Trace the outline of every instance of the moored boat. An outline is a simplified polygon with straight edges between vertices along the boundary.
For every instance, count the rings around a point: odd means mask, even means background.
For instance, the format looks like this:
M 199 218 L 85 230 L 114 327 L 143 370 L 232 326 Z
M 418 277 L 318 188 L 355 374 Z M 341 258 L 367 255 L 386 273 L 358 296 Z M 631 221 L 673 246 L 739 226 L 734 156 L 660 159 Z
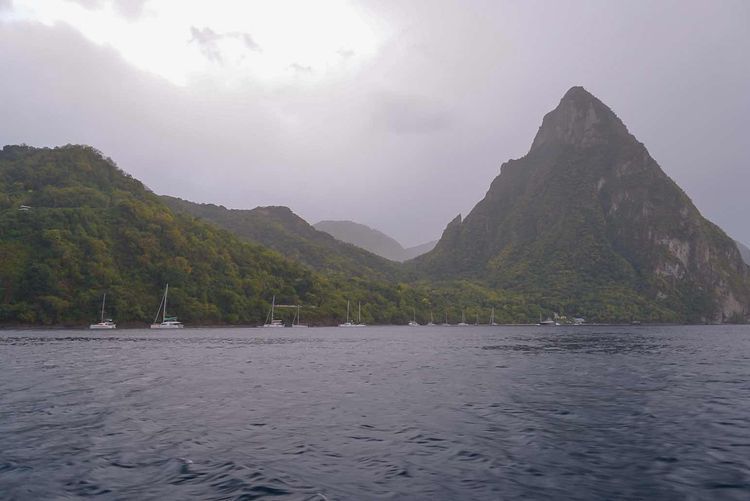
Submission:
M 100 322 L 90 325 L 89 329 L 97 330 L 102 329 L 115 329 L 116 325 L 112 319 L 104 319 L 104 313 L 106 298 L 106 293 L 104 293 L 102 302 Z
M 269 315 L 266 320 L 266 323 L 261 327 L 268 328 L 283 328 L 284 326 L 283 321 L 279 319 L 274 319 L 275 301 L 275 294 L 272 299 L 271 309 L 270 310 Z
M 150 326 L 151 329 L 177 329 L 185 327 L 181 322 L 179 322 L 176 316 L 167 316 L 166 311 L 167 313 L 168 286 L 168 282 L 165 287 L 165 291 L 153 322 Z M 160 311 L 162 314 L 162 322 L 157 323 Z

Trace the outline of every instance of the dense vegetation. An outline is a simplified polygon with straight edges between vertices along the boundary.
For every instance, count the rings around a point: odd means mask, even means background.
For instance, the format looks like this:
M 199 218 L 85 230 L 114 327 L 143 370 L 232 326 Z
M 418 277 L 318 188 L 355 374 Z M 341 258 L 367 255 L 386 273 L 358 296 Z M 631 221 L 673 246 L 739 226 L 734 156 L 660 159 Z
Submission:
M 466 221 L 454 220 L 433 252 L 407 265 L 396 264 L 319 232 L 284 207 L 237 211 L 155 195 L 91 147 L 67 146 L 55 149 L 7 146 L 0 152 L 0 325 L 83 325 L 96 321 L 102 294 L 107 292 L 107 313 L 121 325 L 142 325 L 153 320 L 165 283 L 170 285 L 170 312 L 188 324 L 258 324 L 264 322 L 273 295 L 281 305 L 302 305 L 302 322 L 319 325 L 343 322 L 348 300 L 355 316 L 361 303 L 363 321 L 369 324 L 405 323 L 414 316 L 420 323 L 450 321 L 487 322 L 492 307 L 498 323 L 529 323 L 554 314 L 585 317 L 590 321 L 700 321 L 716 308 L 716 298 L 699 269 L 673 275 L 653 273 L 652 263 L 682 272 L 672 255 L 662 246 L 632 247 L 629 242 L 640 242 L 640 227 L 603 210 L 618 192 L 602 190 L 608 203 L 589 195 L 603 156 L 588 164 L 573 151 L 546 153 L 547 171 L 540 175 L 525 159 L 510 163 Z M 660 199 L 677 205 L 687 222 L 670 220 L 669 204 L 652 204 L 652 210 L 665 212 L 650 227 L 652 231 L 681 230 L 679 237 L 709 249 L 711 269 L 743 301 L 748 268 L 733 269 L 736 248 L 718 228 L 693 213 L 686 196 L 673 185 L 657 178 L 648 183 L 661 189 Z M 277 315 L 289 323 L 295 309 L 280 307 Z M 556 168 L 561 158 L 569 164 L 567 169 Z M 633 211 L 626 202 L 618 210 Z M 743 315 L 724 320 L 744 321 Z
M 396 281 L 402 278 L 403 272 L 397 264 L 363 249 L 336 239 L 327 233 L 317 230 L 286 207 L 260 207 L 250 210 L 228 209 L 224 207 L 211 204 L 199 204 L 173 197 L 164 196 L 160 198 L 175 212 L 188 214 L 214 224 L 252 242 L 263 245 L 319 271 L 342 278 L 351 277 L 365 277 L 371 280 L 385 280 Z
M 343 321 L 348 299 L 354 312 L 361 302 L 363 321 L 370 323 L 405 323 L 416 312 L 420 320 L 427 320 L 431 308 L 440 318 L 447 309 L 454 323 L 463 308 L 470 319 L 482 309 L 484 322 L 491 306 L 498 307 L 497 320 L 526 321 L 539 315 L 537 308 L 518 297 L 504 295 L 467 283 L 446 284 L 439 287 L 424 283 L 405 284 L 392 280 L 396 265 L 323 235 L 321 247 L 289 234 L 299 253 L 319 254 L 319 272 L 267 248 L 244 241 L 231 233 L 169 208 L 138 181 L 125 174 L 93 148 L 77 146 L 46 149 L 7 145 L 0 153 L 0 324 L 81 325 L 96 321 L 102 293 L 108 293 L 107 314 L 122 324 L 142 325 L 153 320 L 165 284 L 170 283 L 170 311 L 188 324 L 263 323 L 273 294 L 281 305 L 303 304 L 302 320 L 318 325 Z M 289 321 L 294 310 L 281 308 L 279 315 Z M 369 265 L 365 273 L 351 269 Z M 342 258 L 334 249 L 347 251 Z
M 140 183 L 121 172 L 112 162 L 104 159 L 93 148 L 65 147 L 52 150 L 23 147 L 5 147 L 0 156 L 0 320 L 7 322 L 53 324 L 90 321 L 103 292 L 108 291 L 110 312 L 121 321 L 149 321 L 157 308 L 164 285 L 169 282 L 171 310 L 187 322 L 254 322 L 265 308 L 264 298 L 270 292 L 277 292 L 290 301 L 320 302 L 326 296 L 325 285 L 307 269 L 264 248 L 241 242 L 231 234 L 173 213 Z M 30 210 L 18 210 L 21 205 L 31 206 Z

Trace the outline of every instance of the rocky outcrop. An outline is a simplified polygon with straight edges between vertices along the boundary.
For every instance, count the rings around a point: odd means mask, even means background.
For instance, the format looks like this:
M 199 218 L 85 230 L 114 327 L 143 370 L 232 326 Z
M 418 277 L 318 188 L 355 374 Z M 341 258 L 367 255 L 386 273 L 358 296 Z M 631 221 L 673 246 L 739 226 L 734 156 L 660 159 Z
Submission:
M 617 307 L 627 311 L 629 302 L 661 319 L 673 314 L 675 319 L 694 321 L 722 321 L 746 318 L 750 312 L 750 273 L 735 244 L 723 231 L 702 217 L 687 195 L 665 174 L 646 149 L 608 107 L 580 86 L 571 88 L 555 109 L 546 115 L 526 157 L 504 163 L 486 195 L 464 220 L 452 220 L 434 250 L 416 260 L 419 269 L 434 276 L 479 278 L 500 289 L 512 289 L 583 310 L 595 303 L 595 299 L 580 300 L 584 296 L 613 296 Z

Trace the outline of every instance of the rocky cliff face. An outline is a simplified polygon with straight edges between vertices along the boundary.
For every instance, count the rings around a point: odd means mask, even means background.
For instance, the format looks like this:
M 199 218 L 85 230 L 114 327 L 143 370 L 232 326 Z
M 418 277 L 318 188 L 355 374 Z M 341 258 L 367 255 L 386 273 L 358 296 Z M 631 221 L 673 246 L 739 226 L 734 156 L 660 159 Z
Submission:
M 466 218 L 451 221 L 434 251 L 416 260 L 419 268 L 432 274 L 483 278 L 496 287 L 520 290 L 573 306 L 579 304 L 579 298 L 598 294 L 614 302 L 648 305 L 657 318 L 673 312 L 675 320 L 710 321 L 746 318 L 750 312 L 749 272 L 734 242 L 716 226 L 704 219 L 684 192 L 663 172 L 644 146 L 633 137 L 619 118 L 604 104 L 580 86 L 566 92 L 558 107 L 546 115 L 526 157 L 505 163 L 487 193 Z

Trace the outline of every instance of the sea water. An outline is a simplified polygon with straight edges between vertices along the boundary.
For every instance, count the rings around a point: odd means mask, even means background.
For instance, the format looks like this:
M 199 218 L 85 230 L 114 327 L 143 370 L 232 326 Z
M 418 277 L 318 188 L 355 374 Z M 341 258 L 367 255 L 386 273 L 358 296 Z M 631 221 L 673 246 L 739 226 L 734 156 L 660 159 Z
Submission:
M 469 499 L 750 499 L 750 326 L 634 327 L 583 327 L 371 327 L 363 329 L 218 329 L 82 331 L 0 331 L 0 497 L 4 499 L 71 499 L 94 496 L 104 499 Z

